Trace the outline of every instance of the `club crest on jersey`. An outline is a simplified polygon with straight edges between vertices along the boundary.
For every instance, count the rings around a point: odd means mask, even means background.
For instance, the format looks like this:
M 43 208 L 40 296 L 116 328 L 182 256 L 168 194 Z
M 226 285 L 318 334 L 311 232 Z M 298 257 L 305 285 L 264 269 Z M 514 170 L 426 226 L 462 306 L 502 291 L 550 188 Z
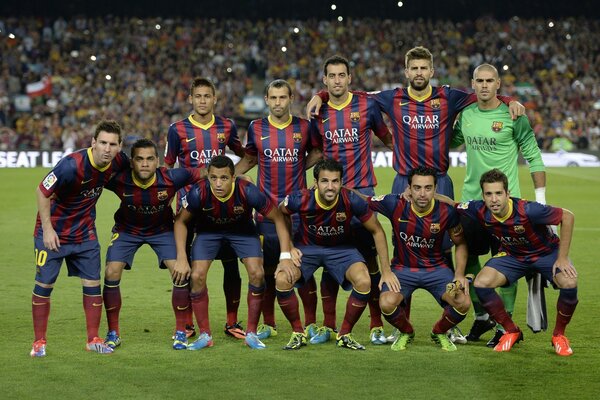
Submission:
M 350 120 L 354 122 L 356 122 L 360 120 L 360 113 L 358 112 L 351 112 L 350 115 Z
M 337 212 L 336 215 L 336 221 L 341 222 L 345 221 L 347 218 L 347 216 L 345 212 Z
M 161 201 L 166 200 L 168 198 L 168 194 L 167 190 L 162 190 L 164 191 L 158 191 L 157 196 L 158 200 Z
M 462 202 L 458 204 L 457 208 L 460 209 L 465 209 L 465 210 L 469 208 L 469 202 Z
M 439 109 L 440 107 L 440 100 L 438 99 L 432 99 L 430 102 L 430 107 L 433 109 Z
M 217 134 L 216 136 L 219 143 L 224 143 L 226 139 L 226 136 L 224 132 L 217 132 Z
M 525 231 L 525 229 L 523 225 L 515 225 L 514 228 L 515 233 L 520 234 L 524 233 Z
M 298 132 L 293 132 L 293 133 L 292 137 L 294 142 L 299 143 L 302 141 L 302 133 Z
M 233 209 L 234 214 L 239 215 L 244 213 L 244 207 L 242 206 L 234 206 Z
M 503 127 L 503 122 L 499 121 L 493 121 L 492 126 L 492 131 L 497 132 L 501 131 Z
M 430 232 L 435 234 L 440 232 L 440 223 L 431 223 L 430 226 Z

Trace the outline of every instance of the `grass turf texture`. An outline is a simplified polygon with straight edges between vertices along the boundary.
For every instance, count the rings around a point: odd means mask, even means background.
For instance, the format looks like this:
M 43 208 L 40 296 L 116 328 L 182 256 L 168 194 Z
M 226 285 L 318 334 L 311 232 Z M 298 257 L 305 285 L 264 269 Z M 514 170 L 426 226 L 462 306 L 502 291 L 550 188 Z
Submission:
M 356 339 L 367 346 L 367 351 L 357 352 L 336 348 L 333 342 L 322 345 L 310 345 L 294 352 L 280 350 L 292 333 L 289 324 L 276 305 L 279 336 L 265 340 L 268 349 L 254 352 L 222 333 L 225 316 L 221 265 L 216 261 L 209 274 L 210 311 L 215 346 L 198 352 L 172 351 L 171 338 L 174 320 L 170 304 L 170 286 L 168 273 L 157 268 L 154 253 L 146 245 L 137 253 L 133 270 L 124 273 L 121 286 L 123 299 L 121 315 L 122 346 L 111 356 L 85 352 L 85 328 L 79 279 L 67 279 L 64 266 L 53 293 L 48 335 L 47 358 L 31 359 L 28 355 L 33 337 L 30 300 L 34 274 L 32 236 L 36 207 L 34 189 L 47 170 L 41 169 L 0 169 L 0 178 L 4 188 L 0 203 L 1 282 L 0 333 L 2 340 L 0 385 L 5 399 L 49 398 L 107 399 L 222 398 L 363 398 L 399 396 L 403 398 L 558 398 L 593 398 L 600 390 L 597 375 L 600 369 L 598 315 L 600 277 L 596 271 L 600 245 L 598 207 L 600 195 L 600 169 L 556 169 L 548 169 L 547 201 L 572 210 L 577 215 L 571 255 L 580 277 L 578 309 L 567 331 L 575 354 L 568 358 L 556 357 L 550 344 L 551 330 L 554 325 L 557 291 L 546 290 L 550 331 L 533 335 L 527 328 L 525 320 L 526 284 L 521 282 L 514 319 L 525 331 L 525 340 L 508 353 L 498 354 L 483 345 L 492 332 L 483 336 L 483 341 L 458 347 L 455 353 L 445 353 L 429 340 L 429 331 L 442 312 L 428 292 L 418 290 L 413 298 L 412 318 L 416 331 L 416 339 L 404 353 L 391 352 L 389 345 L 375 346 L 369 344 L 368 308 L 354 330 Z M 103 254 L 109 241 L 113 214 L 118 204 L 115 194 L 105 192 L 98 203 L 97 223 Z M 392 182 L 392 169 L 376 169 L 379 181 L 378 194 L 387 194 Z M 524 198 L 535 198 L 527 169 L 522 167 L 520 175 Z M 453 167 L 450 172 L 455 184 L 455 193 L 460 194 L 465 169 Z M 344 312 L 346 292 L 342 292 L 338 301 L 338 325 Z M 239 315 L 245 321 L 245 273 L 241 267 L 244 284 Z M 460 326 L 466 334 L 471 324 L 471 315 Z M 390 239 L 390 224 L 384 217 L 380 219 Z M 104 316 L 100 334 L 107 332 Z M 386 334 L 392 330 L 386 322 Z

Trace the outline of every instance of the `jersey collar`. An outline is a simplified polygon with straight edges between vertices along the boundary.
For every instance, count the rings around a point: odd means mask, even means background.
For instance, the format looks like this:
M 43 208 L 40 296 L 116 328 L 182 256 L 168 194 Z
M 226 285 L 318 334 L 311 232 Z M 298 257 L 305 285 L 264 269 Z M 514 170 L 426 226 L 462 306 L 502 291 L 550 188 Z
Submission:
M 318 189 L 315 189 L 315 199 L 317 203 L 321 208 L 325 210 L 329 210 L 335 207 L 336 206 L 339 199 L 339 193 L 336 197 L 334 201 L 331 205 L 328 206 L 322 203 L 321 202 L 319 199 L 319 194 Z
M 420 102 L 421 102 L 428 98 L 432 95 L 432 86 L 428 84 L 427 90 L 423 96 L 418 96 L 415 94 L 413 89 L 409 86 L 408 91 L 409 96 L 414 100 Z
M 236 183 L 234 177 L 234 182 L 233 182 L 231 191 L 228 195 L 224 197 L 220 197 L 215 194 L 212 188 L 211 186 L 210 188 L 211 192 L 220 202 L 224 203 L 228 201 L 232 196 L 235 190 Z
M 143 189 L 146 189 L 151 186 L 156 182 L 156 173 L 149 182 L 145 184 L 142 183 L 138 180 L 136 178 L 133 171 L 131 173 L 132 179 L 135 185 Z
M 193 114 L 189 116 L 188 119 L 193 125 L 202 129 L 207 130 L 215 123 L 215 118 L 214 113 L 211 117 L 211 118 L 210 122 L 206 124 L 202 124 L 193 119 Z
M 340 110 L 346 107 L 352 101 L 353 95 L 353 94 L 349 92 L 348 95 L 349 93 L 347 100 L 343 102 L 344 103 L 338 105 L 334 104 L 330 101 L 327 102 L 328 106 L 339 111 Z
M 432 212 L 434 208 L 435 204 L 435 202 L 432 198 L 429 208 L 426 211 L 422 212 L 417 211 L 414 207 L 414 205 L 415 204 L 411 203 L 411 209 L 417 216 L 421 218 L 426 216 Z
M 289 119 L 285 122 L 282 124 L 275 122 L 271 117 L 271 115 L 269 115 L 268 118 L 269 123 L 273 126 L 278 129 L 284 129 L 291 124 L 292 120 L 292 115 L 289 115 Z
M 491 214 L 493 218 L 502 223 L 504 223 L 513 213 L 513 200 L 509 198 L 508 205 L 508 210 L 505 216 L 501 217 L 498 217 L 492 213 L 493 214 Z
M 87 154 L 91 164 L 94 168 L 101 172 L 103 172 L 105 171 L 111 166 L 112 162 L 107 164 L 106 166 L 102 167 L 97 166 L 94 160 L 92 149 L 91 147 L 87 149 Z

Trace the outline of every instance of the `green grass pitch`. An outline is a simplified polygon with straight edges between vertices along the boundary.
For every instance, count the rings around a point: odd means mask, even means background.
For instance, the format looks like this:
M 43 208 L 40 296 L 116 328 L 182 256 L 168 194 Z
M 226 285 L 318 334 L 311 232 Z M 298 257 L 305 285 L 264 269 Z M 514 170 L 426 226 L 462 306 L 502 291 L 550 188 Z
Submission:
M 1 289 L 0 313 L 1 365 L 0 385 L 5 399 L 169 399 L 173 398 L 232 399 L 396 398 L 415 399 L 422 398 L 501 399 L 596 398 L 600 390 L 598 375 L 600 369 L 598 312 L 600 279 L 597 271 L 600 245 L 600 220 L 598 212 L 600 193 L 600 169 L 548 169 L 547 202 L 571 209 L 576 215 L 575 232 L 570 254 L 579 273 L 579 307 L 567 331 L 575 354 L 569 358 L 556 357 L 550 344 L 551 331 L 533 334 L 525 326 L 525 283 L 521 283 L 514 320 L 525 330 L 525 340 L 508 353 L 497 354 L 484 346 L 484 342 L 462 346 L 454 353 L 444 353 L 429 340 L 429 331 L 442 312 L 428 292 L 418 291 L 413 300 L 412 319 L 418 336 L 406 352 L 392 352 L 388 346 L 374 346 L 368 343 L 368 308 L 354 330 L 356 339 L 367 346 L 367 351 L 357 352 L 336 348 L 333 343 L 309 346 L 291 353 L 281 350 L 292 330 L 277 306 L 279 336 L 266 340 L 266 351 L 251 351 L 240 342 L 225 336 L 220 329 L 225 321 L 221 265 L 215 262 L 209 274 L 210 309 L 215 344 L 213 348 L 192 352 L 170 350 L 174 320 L 170 306 L 170 286 L 167 271 L 158 270 L 153 252 L 146 246 L 137 253 L 133 270 L 125 273 L 122 280 L 123 307 L 121 312 L 122 346 L 111 356 L 84 352 L 85 328 L 79 279 L 67 279 L 64 267 L 53 292 L 48 335 L 48 357 L 33 360 L 28 355 L 33 337 L 30 300 L 34 274 L 32 238 L 36 207 L 34 189 L 47 170 L 39 169 L 0 170 L 3 192 L 0 199 Z M 104 253 L 109 239 L 117 197 L 106 191 L 99 200 L 97 224 Z M 386 194 L 391 186 L 392 170 L 376 169 L 379 181 L 378 194 Z M 524 197 L 533 199 L 533 189 L 527 169 L 522 167 L 520 179 Z M 546 290 L 550 328 L 554 325 L 557 291 Z M 452 168 L 450 172 L 455 184 L 455 193 L 460 194 L 464 169 Z M 348 293 L 341 292 L 338 302 L 338 324 Z M 471 323 L 470 315 L 460 326 L 467 332 Z M 245 320 L 246 308 L 243 300 L 239 317 Z M 380 218 L 389 237 L 390 223 Z M 101 333 L 105 333 L 106 323 L 103 319 Z

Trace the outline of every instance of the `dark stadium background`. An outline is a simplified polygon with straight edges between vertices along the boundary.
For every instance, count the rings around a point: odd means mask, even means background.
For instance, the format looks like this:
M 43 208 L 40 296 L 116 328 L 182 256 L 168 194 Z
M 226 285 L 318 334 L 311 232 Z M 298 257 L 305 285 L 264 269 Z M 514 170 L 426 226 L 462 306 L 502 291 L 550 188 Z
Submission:
M 290 0 L 284 1 L 262 0 L 231 1 L 175 0 L 170 1 L 154 0 L 106 0 L 90 1 L 86 0 L 54 1 L 36 0 L 32 1 L 0 1 L 0 16 L 31 16 L 66 17 L 79 14 L 92 15 L 100 15 L 111 14 L 144 17 L 155 16 L 183 16 L 188 15 L 192 18 L 212 17 L 256 19 L 262 19 L 270 17 L 291 19 L 324 18 L 341 16 L 348 17 L 381 17 L 397 19 L 411 19 L 422 18 L 459 20 L 476 18 L 483 15 L 491 15 L 498 19 L 507 18 L 516 15 L 523 17 L 552 17 L 577 16 L 598 17 L 600 13 L 596 1 L 570 1 L 514 0 L 496 1 L 450 0 L 446 1 L 436 0 L 423 1 L 413 0 L 403 0 L 403 7 L 398 7 L 398 0 L 380 0 L 370 1 L 348 0 L 335 1 L 327 0 Z M 334 2 L 338 8 L 334 11 L 330 8 Z

